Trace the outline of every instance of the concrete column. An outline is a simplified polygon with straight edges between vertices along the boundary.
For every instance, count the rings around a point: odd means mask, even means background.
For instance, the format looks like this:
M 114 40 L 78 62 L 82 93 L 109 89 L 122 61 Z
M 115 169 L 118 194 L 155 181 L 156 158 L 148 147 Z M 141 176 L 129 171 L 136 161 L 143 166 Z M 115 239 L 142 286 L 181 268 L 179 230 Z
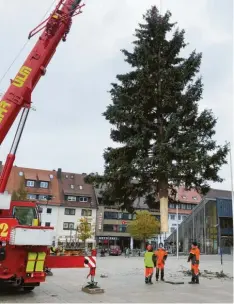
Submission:
M 133 250 L 134 242 L 132 236 L 130 239 L 130 249 Z

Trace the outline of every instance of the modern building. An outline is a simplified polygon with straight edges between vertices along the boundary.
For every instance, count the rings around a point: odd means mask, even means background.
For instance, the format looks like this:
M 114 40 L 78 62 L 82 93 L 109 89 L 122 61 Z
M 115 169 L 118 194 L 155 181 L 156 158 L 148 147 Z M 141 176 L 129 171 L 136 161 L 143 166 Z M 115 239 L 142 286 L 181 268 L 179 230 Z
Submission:
M 133 248 L 140 248 L 141 242 L 132 239 L 129 233 L 127 233 L 127 224 L 131 221 L 135 219 L 135 214 L 128 213 L 127 211 L 122 211 L 116 208 L 117 207 L 105 206 L 102 203 L 102 197 L 99 189 L 96 189 L 96 194 L 98 202 L 97 218 L 96 225 L 96 243 L 101 247 L 108 248 L 112 245 L 119 245 L 123 251 L 124 247 Z M 149 210 L 144 206 L 143 200 L 139 200 L 134 204 L 135 210 Z M 152 214 L 158 219 L 160 218 L 159 209 L 155 210 L 150 210 Z M 154 242 L 157 240 L 151 240 Z
M 233 219 L 232 206 L 231 191 L 211 189 L 207 195 L 203 198 L 201 202 L 193 211 L 188 218 L 179 225 L 179 232 L 178 236 L 179 242 L 179 251 L 187 253 L 191 246 L 192 241 L 196 240 L 199 244 L 201 252 L 205 254 L 217 254 L 221 248 L 223 253 L 231 254 L 233 246 Z M 167 243 L 171 245 L 175 251 L 176 243 L 177 233 L 176 230 L 167 238 Z
M 104 206 L 102 202 L 102 197 L 100 189 L 95 189 L 96 195 L 98 201 L 97 222 L 96 234 L 97 242 L 100 246 L 108 247 L 111 245 L 120 245 L 122 248 L 127 247 L 135 248 L 140 246 L 140 243 L 130 237 L 126 230 L 127 224 L 129 221 L 133 220 L 135 215 L 120 211 L 116 207 Z M 201 200 L 200 195 L 195 191 L 185 191 L 184 188 L 179 188 L 176 199 L 179 201 L 178 206 L 178 222 L 181 223 L 188 216 Z M 161 242 L 164 242 L 167 237 L 173 232 L 177 224 L 176 204 L 172 203 L 169 203 L 168 217 L 169 233 L 156 235 L 149 241 L 154 245 L 156 245 Z M 133 207 L 137 210 L 146 210 L 150 211 L 160 222 L 160 211 L 159 202 L 155 207 L 155 209 L 151 209 L 144 203 L 144 199 L 142 198 L 135 202 Z
M 178 224 L 180 224 L 191 214 L 193 209 L 200 203 L 202 199 L 200 195 L 194 190 L 192 190 L 186 191 L 183 187 L 179 187 L 177 191 L 176 200 L 179 203 L 169 203 L 168 214 L 168 223 L 169 229 L 168 233 L 165 234 L 161 236 L 161 241 L 165 241 L 174 230 L 176 229 L 177 225 L 177 211 L 176 209 L 178 205 Z

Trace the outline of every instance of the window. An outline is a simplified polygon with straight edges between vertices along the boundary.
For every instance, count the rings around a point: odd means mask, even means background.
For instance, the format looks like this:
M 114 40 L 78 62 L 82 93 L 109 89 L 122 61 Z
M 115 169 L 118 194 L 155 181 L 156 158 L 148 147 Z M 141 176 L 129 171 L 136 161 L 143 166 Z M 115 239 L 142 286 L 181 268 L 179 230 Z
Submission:
M 38 197 L 34 194 L 27 194 L 27 199 L 30 200 L 34 200 Z
M 45 195 L 39 195 L 38 198 L 40 200 L 47 200 L 47 196 Z
M 65 210 L 64 214 L 67 215 L 75 215 L 75 211 L 77 210 L 70 208 L 65 208 Z
M 118 212 L 109 212 L 105 211 L 104 214 L 104 219 L 118 219 Z
M 45 222 L 45 226 L 48 227 L 50 227 L 50 222 Z
M 84 216 L 92 216 L 92 210 L 88 209 L 82 209 L 81 211 L 81 215 Z
M 181 197 L 184 199 L 186 199 L 186 196 L 184 195 Z
M 181 215 L 178 215 L 178 219 L 180 222 L 181 218 Z
M 123 213 L 118 213 L 118 219 L 123 219 Z
M 74 179 L 74 175 L 71 175 L 71 179 Z
M 40 182 L 40 188 L 46 188 L 47 190 L 49 183 L 47 182 Z
M 71 184 L 71 189 L 74 189 L 74 185 Z
M 64 176 L 67 178 L 68 178 L 68 175 Z
M 82 202 L 88 202 L 88 198 L 86 197 L 79 197 L 79 201 Z
M 47 214 L 51 214 L 52 212 L 52 208 L 47 208 Z
M 181 204 L 181 209 L 186 209 L 186 204 Z
M 34 187 L 35 183 L 35 181 L 27 180 L 26 182 L 26 186 L 29 187 Z
M 108 232 L 114 231 L 114 225 L 104 224 L 103 227 L 103 231 L 110 231 Z
M 192 200 L 197 200 L 197 197 L 195 196 L 191 197 L 194 199 Z
M 126 226 L 119 226 L 119 227 L 118 231 L 121 232 L 126 232 L 127 228 Z
M 171 213 L 170 218 L 171 220 L 175 220 L 175 215 L 172 215 Z
M 174 227 L 173 227 L 172 228 L 171 226 L 170 231 L 172 234 L 175 229 Z
M 169 204 L 169 208 L 174 209 L 175 208 L 175 204 L 171 203 Z
M 191 204 L 187 204 L 187 206 L 186 206 L 188 210 L 191 210 L 192 208 Z
M 36 219 L 37 219 L 37 215 L 36 211 L 34 207 L 26 207 L 16 206 L 18 207 L 14 207 L 13 211 L 13 215 L 18 221 L 20 225 L 32 226 L 33 224 L 33 220 Z
M 74 230 L 74 223 L 72 222 L 64 222 L 63 225 L 63 230 Z
M 79 187 L 81 191 L 83 188 L 84 187 L 80 185 Z
M 68 196 L 67 199 L 67 201 L 76 201 L 76 197 L 74 196 Z
M 126 225 L 118 225 L 104 224 L 103 227 L 103 231 L 108 232 L 126 232 L 127 228 Z
M 132 215 L 128 213 L 123 213 L 123 215 L 122 219 L 127 220 L 131 220 L 132 219 Z
M 177 224 L 173 223 L 172 226 L 177 226 Z

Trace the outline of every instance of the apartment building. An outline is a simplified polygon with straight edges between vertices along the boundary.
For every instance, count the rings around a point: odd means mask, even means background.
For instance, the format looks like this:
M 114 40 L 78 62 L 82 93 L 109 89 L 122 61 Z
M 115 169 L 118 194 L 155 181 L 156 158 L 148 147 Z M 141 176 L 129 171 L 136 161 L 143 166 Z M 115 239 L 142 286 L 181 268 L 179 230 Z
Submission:
M 36 201 L 41 208 L 42 209 L 41 218 L 42 225 L 54 227 L 54 240 L 57 244 L 58 241 L 64 242 L 77 236 L 77 227 L 81 218 L 85 216 L 88 220 L 93 231 L 93 237 L 87 240 L 87 244 L 92 245 L 95 241 L 96 213 L 96 203 L 95 194 L 92 186 L 84 183 L 84 174 L 66 173 L 60 169 L 56 170 L 45 170 L 13 166 L 7 185 L 6 190 L 11 194 L 23 187 L 26 191 L 28 200 Z M 0 162 L 0 172 L 2 169 L 2 165 Z
M 87 239 L 86 243 L 90 246 L 95 243 L 96 214 L 97 205 L 94 190 L 92 185 L 86 184 L 84 181 L 85 174 L 79 174 L 64 172 L 63 173 L 61 167 L 57 172 L 57 178 L 59 183 L 61 200 L 60 209 L 58 220 L 57 231 L 58 238 L 60 242 L 64 242 L 67 240 L 77 240 L 78 236 L 77 231 L 77 227 L 82 217 L 86 217 L 88 219 L 93 235 L 91 239 Z

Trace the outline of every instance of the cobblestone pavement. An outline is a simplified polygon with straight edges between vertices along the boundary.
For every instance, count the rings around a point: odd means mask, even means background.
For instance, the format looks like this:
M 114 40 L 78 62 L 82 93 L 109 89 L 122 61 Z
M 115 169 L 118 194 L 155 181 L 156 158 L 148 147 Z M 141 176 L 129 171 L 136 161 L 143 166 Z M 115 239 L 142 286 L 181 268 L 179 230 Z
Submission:
M 81 287 L 86 281 L 87 269 L 60 269 L 54 270 L 54 277 L 48 277 L 47 282 L 43 284 L 32 292 L 26 294 L 19 292 L 14 294 L 4 293 L 0 293 L 0 303 L 34 303 L 79 303 L 83 302 L 88 303 L 101 303 L 105 302 L 112 303 L 163 303 L 233 303 L 233 279 L 207 278 L 200 277 L 200 285 L 188 285 L 190 277 L 185 275 L 181 270 L 189 270 L 190 266 L 186 261 L 186 257 L 180 257 L 178 261 L 175 257 L 169 257 L 165 269 L 165 280 L 171 280 L 184 281 L 185 285 L 173 285 L 162 282 L 155 282 L 150 286 L 144 284 L 144 278 L 143 257 L 132 257 L 128 258 L 120 257 L 108 257 L 98 258 L 98 263 L 97 280 L 100 286 L 105 289 L 105 294 L 93 295 L 87 294 L 81 291 Z M 220 256 L 201 256 L 201 273 L 205 270 L 215 272 L 221 272 L 220 260 Z M 223 272 L 231 277 L 233 276 L 233 262 L 231 256 L 224 256 Z M 109 277 L 104 278 L 100 278 L 101 273 Z

